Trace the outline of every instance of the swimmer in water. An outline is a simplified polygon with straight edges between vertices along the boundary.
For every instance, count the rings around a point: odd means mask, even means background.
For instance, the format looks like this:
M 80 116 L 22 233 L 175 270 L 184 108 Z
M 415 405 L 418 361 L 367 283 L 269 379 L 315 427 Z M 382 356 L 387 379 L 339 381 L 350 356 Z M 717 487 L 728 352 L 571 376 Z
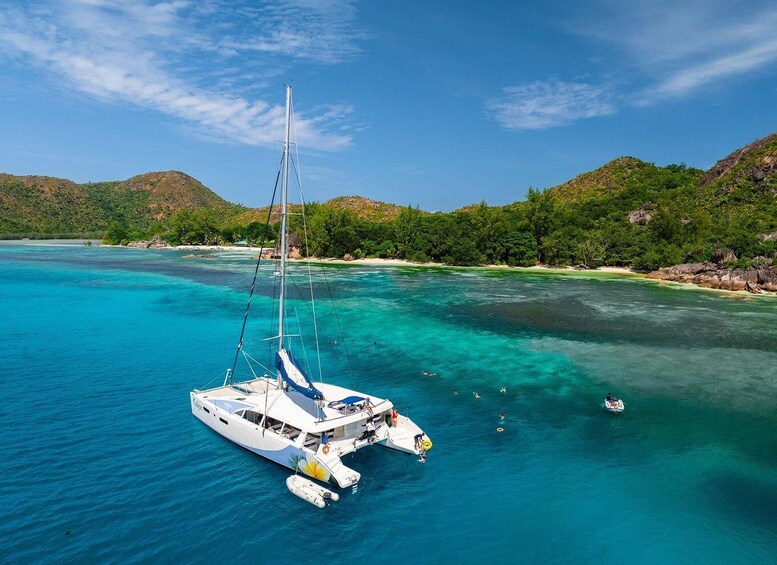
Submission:
M 506 394 L 507 391 L 505 386 L 502 386 L 500 389 L 500 393 L 505 394 Z
M 506 417 L 507 416 L 503 413 L 500 413 L 499 417 L 500 421 L 504 421 Z
M 473 394 L 474 398 L 479 399 L 480 399 L 480 395 L 476 392 L 473 392 Z

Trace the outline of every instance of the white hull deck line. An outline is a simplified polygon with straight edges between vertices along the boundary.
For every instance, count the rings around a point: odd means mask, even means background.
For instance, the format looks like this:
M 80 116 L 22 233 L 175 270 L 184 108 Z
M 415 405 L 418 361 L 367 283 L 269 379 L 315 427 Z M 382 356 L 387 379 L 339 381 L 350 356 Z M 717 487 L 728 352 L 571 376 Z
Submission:
M 371 397 L 366 402 L 341 409 L 331 408 L 325 400 L 319 409 L 316 402 L 294 392 L 284 391 L 278 387 L 277 380 L 263 378 L 191 393 L 191 407 L 193 415 L 223 437 L 263 457 L 318 480 L 343 488 L 356 484 L 361 477 L 360 473 L 342 464 L 342 456 L 374 444 L 412 454 L 421 452 L 414 444 L 414 437 L 422 431 L 412 420 L 402 415 L 397 418 L 397 426 L 392 426 L 391 416 L 393 405 L 389 400 Z M 317 385 L 327 398 L 343 398 L 359 396 L 359 392 L 324 383 Z M 375 425 L 375 434 L 368 438 L 365 433 L 368 420 Z M 321 443 L 324 433 L 327 438 L 326 444 Z M 267 406 L 267 417 L 263 414 Z

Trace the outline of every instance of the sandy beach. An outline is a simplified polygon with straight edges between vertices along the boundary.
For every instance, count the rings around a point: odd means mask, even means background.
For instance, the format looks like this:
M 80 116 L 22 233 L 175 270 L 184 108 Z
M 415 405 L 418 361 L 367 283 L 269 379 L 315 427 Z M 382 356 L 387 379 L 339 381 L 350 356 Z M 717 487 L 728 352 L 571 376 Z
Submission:
M 560 267 L 541 264 L 528 267 L 514 267 L 502 265 L 455 266 L 432 262 L 418 263 L 400 259 L 366 258 L 349 260 L 326 258 L 322 259 L 314 258 L 290 260 L 296 262 L 312 262 L 322 264 L 371 266 L 380 267 L 397 267 L 480 270 L 503 270 L 519 272 L 536 272 L 574 276 L 592 277 L 601 276 L 613 276 L 638 278 L 650 283 L 675 287 L 679 289 L 693 289 L 706 291 L 737 299 L 750 299 L 757 295 L 742 290 L 738 291 L 705 287 L 691 283 L 669 281 L 657 279 L 649 279 L 646 273 L 638 272 L 626 267 L 610 266 L 604 266 L 593 269 L 582 269 L 570 266 Z M 161 249 L 204 251 L 240 252 L 260 253 L 261 248 L 254 247 L 191 245 L 193 246 L 169 246 Z M 772 293 L 766 293 L 759 296 L 776 296 Z
M 380 267 L 397 267 L 480 270 L 503 270 L 519 272 L 539 272 L 551 274 L 572 275 L 589 277 L 611 275 L 638 278 L 651 283 L 689 289 L 695 289 L 711 292 L 741 299 L 758 296 L 743 290 L 739 291 L 703 287 L 692 283 L 678 282 L 647 278 L 646 273 L 637 272 L 626 267 L 604 266 L 593 269 L 581 269 L 573 267 L 557 267 L 542 264 L 528 267 L 512 267 L 504 265 L 455 266 L 432 262 L 418 263 L 400 259 L 365 258 L 352 260 L 308 258 L 310 259 L 290 259 L 295 262 L 312 262 L 322 264 L 371 266 Z M 259 254 L 263 249 L 259 247 L 214 245 L 189 245 L 173 246 L 150 248 L 162 251 L 168 250 L 191 251 L 206 251 Z M 6 240 L 5 244 L 48 245 L 84 245 L 85 240 Z M 90 240 L 93 246 L 122 247 L 102 244 L 95 240 Z M 777 296 L 773 293 L 767 293 L 759 296 Z

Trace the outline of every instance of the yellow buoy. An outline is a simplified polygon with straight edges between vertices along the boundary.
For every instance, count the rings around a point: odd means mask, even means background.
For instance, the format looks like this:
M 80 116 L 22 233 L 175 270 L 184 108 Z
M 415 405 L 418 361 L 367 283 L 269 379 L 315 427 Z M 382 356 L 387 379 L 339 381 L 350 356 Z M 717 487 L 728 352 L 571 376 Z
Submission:
M 426 439 L 421 442 L 421 447 L 424 451 L 428 451 L 432 448 L 433 444 L 431 440 L 427 439 Z

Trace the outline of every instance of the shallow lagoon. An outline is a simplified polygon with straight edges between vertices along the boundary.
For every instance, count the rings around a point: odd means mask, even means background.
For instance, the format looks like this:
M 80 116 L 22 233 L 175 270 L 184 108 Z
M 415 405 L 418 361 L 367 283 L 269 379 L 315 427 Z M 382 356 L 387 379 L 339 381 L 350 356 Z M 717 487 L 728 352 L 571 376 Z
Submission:
M 293 497 L 285 488 L 286 470 L 233 446 L 200 424 L 189 413 L 188 390 L 218 381 L 232 361 L 252 269 L 250 253 L 214 253 L 212 258 L 186 259 L 183 251 L 4 244 L 0 246 L 0 371 L 5 397 L 0 447 L 0 548 L 8 561 L 195 561 L 255 559 L 264 562 L 392 561 L 507 562 L 774 562 L 777 543 L 777 299 L 739 297 L 621 277 L 477 270 L 330 266 L 313 272 L 322 335 L 324 372 L 329 380 L 387 397 L 428 430 L 435 444 L 427 463 L 377 447 L 346 458 L 346 463 L 364 473 L 356 494 L 345 490 L 342 500 L 322 512 Z M 271 268 L 261 270 L 261 286 L 249 331 L 254 339 L 271 335 Z M 608 389 L 626 399 L 627 411 L 618 417 L 599 407 Z M 499 412 L 508 414 L 505 433 L 496 433 Z M 337 318 L 324 294 L 331 287 Z

